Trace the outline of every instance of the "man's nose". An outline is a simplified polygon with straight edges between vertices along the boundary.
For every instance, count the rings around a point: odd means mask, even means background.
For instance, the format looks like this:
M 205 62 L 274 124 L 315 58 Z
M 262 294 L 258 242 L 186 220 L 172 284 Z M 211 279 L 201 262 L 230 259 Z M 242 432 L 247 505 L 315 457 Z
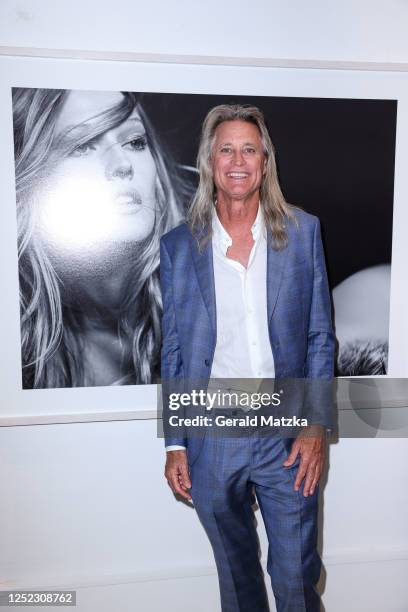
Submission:
M 242 165 L 245 161 L 244 157 L 241 151 L 237 150 L 235 150 L 233 156 L 233 163 L 236 165 Z
M 128 158 L 126 152 L 122 150 L 114 150 L 114 146 L 109 152 L 105 170 L 106 176 L 108 180 L 112 180 L 117 178 L 122 179 L 129 179 L 133 178 L 134 174 L 134 170 L 132 164 Z

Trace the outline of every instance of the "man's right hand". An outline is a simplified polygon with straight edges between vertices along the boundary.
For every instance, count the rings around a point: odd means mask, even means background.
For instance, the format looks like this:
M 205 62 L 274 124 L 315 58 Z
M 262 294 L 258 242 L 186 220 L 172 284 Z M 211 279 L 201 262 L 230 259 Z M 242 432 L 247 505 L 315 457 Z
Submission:
M 189 471 L 187 458 L 187 454 L 185 450 L 173 450 L 171 451 L 167 451 L 167 455 L 165 469 L 165 476 L 170 487 L 174 493 L 179 495 L 188 501 L 192 501 L 192 498 L 188 491 L 191 487 L 191 481 L 189 475 Z

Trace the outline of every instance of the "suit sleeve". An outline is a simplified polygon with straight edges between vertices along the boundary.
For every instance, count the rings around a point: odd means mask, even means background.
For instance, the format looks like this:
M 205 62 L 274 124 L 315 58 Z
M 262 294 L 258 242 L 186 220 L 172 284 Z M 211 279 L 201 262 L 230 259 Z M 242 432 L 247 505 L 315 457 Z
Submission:
M 320 424 L 329 429 L 334 429 L 334 406 L 333 387 L 334 365 L 335 339 L 332 322 L 331 311 L 331 303 L 320 228 L 320 222 L 316 218 L 313 240 L 313 287 L 307 339 L 307 354 L 305 367 L 306 389 L 306 413 L 310 424 Z
M 170 416 L 183 417 L 181 407 L 176 411 L 170 410 L 170 397 L 174 394 L 183 392 L 184 374 L 179 338 L 176 321 L 173 291 L 173 269 L 170 257 L 162 238 L 160 244 L 160 277 L 163 307 L 162 330 L 161 370 L 163 409 L 163 427 L 166 447 L 175 445 L 185 447 L 187 446 L 184 429 L 180 427 L 174 427 L 170 425 Z

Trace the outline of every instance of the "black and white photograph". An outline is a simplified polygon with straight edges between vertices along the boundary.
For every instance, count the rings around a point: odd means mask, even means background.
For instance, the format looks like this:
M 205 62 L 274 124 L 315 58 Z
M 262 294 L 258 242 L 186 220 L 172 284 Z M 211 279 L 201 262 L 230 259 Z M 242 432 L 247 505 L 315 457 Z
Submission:
M 30 88 L 18 87 L 12 91 L 17 215 L 21 334 L 22 388 L 29 389 L 151 384 L 159 381 L 161 299 L 159 285 L 159 242 L 161 235 L 182 222 L 196 186 L 196 158 L 202 120 L 211 107 L 224 103 L 252 104 L 263 110 L 275 147 L 280 181 L 286 201 L 320 217 L 325 250 L 337 340 L 337 376 L 383 375 L 387 374 L 397 101 L 393 100 L 217 95 Z
M 160 236 L 183 220 L 188 183 L 178 171 L 169 153 L 163 149 L 138 94 L 131 93 L 18 88 L 13 91 L 13 102 L 21 314 L 22 379 L 24 388 L 45 388 L 156 383 L 160 366 L 160 327 L 161 301 L 158 273 Z

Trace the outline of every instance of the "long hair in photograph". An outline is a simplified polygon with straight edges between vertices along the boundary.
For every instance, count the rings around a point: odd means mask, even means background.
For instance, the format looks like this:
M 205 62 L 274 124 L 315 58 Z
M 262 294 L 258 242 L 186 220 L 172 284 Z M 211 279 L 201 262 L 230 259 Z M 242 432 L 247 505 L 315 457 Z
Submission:
M 64 285 L 36 229 L 38 206 L 37 190 L 67 152 L 58 147 L 55 134 L 55 125 L 70 90 L 22 88 L 14 88 L 13 93 L 13 109 L 15 152 L 15 165 L 20 293 L 22 375 L 24 388 L 42 388 L 92 386 L 86 376 L 83 361 L 82 315 L 78 310 L 72 309 L 64 298 Z M 105 384 L 135 384 L 155 382 L 159 372 L 160 347 L 161 343 L 160 321 L 162 305 L 159 284 L 159 242 L 161 235 L 180 223 L 183 218 L 183 204 L 188 190 L 176 166 L 164 152 L 137 94 L 122 92 L 122 102 L 94 117 L 88 130 L 78 130 L 78 135 L 71 147 L 79 147 L 120 124 L 127 119 L 135 108 L 143 122 L 149 147 L 157 169 L 155 222 L 153 233 L 142 244 L 116 324 L 118 337 L 125 340 L 121 363 L 126 374 L 119 380 Z

